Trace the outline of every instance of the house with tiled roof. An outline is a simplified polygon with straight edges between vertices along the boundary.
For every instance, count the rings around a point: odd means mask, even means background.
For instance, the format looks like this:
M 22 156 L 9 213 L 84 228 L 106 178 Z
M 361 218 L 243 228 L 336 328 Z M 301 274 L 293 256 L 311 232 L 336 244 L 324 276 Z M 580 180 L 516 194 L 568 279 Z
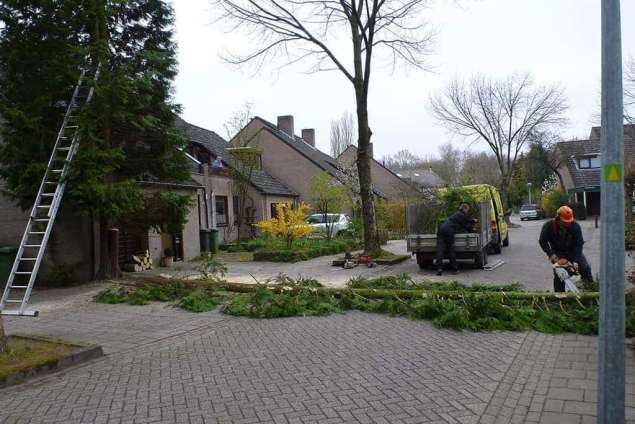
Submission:
M 349 160 L 341 161 L 319 150 L 316 146 L 315 129 L 301 129 L 301 136 L 296 135 L 294 116 L 278 116 L 276 124 L 260 117 L 253 118 L 230 143 L 237 144 L 240 138 L 240 143 L 255 147 L 260 150 L 260 158 L 261 168 L 269 174 L 298 194 L 298 200 L 309 204 L 313 203 L 313 196 L 310 189 L 311 178 L 325 172 L 341 182 L 346 183 L 351 179 L 348 173 L 351 164 Z M 396 196 L 393 184 L 377 184 L 373 183 L 373 192 L 379 198 L 385 198 L 389 199 Z M 406 190 L 413 189 L 394 175 L 392 183 Z
M 215 132 L 186 122 L 179 118 L 177 125 L 184 133 L 188 142 L 186 152 L 193 164 L 192 178 L 205 188 L 204 196 L 198 202 L 203 205 L 202 213 L 203 223 L 206 228 L 215 228 L 219 230 L 219 234 L 223 242 L 237 238 L 236 218 L 239 205 L 232 173 L 232 169 L 239 165 L 236 159 L 231 156 L 231 145 Z M 248 224 L 271 218 L 275 213 L 275 206 L 280 203 L 295 203 L 298 196 L 296 192 L 258 166 L 251 171 L 250 186 L 247 192 L 245 211 Z M 253 227 L 249 225 L 246 231 L 251 231 Z
M 601 150 L 600 139 L 601 127 L 593 127 L 587 140 L 574 140 L 561 142 L 556 145 L 562 164 L 559 170 L 562 176 L 566 191 L 572 196 L 572 200 L 585 204 L 589 215 L 600 215 Z M 635 125 L 624 125 L 624 156 L 626 162 L 635 161 Z
M 418 192 L 417 185 L 407 178 L 394 172 L 372 157 L 372 142 L 371 144 L 371 175 L 374 188 L 382 193 L 384 198 L 389 201 L 395 201 L 416 196 Z M 351 145 L 344 150 L 337 159 L 340 164 L 345 167 L 354 167 L 356 162 L 358 150 L 356 146 Z

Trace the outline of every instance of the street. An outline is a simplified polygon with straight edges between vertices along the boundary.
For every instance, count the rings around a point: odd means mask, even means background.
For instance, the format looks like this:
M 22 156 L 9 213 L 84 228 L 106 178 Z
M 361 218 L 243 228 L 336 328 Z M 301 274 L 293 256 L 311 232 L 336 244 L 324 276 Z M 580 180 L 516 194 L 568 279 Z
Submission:
M 537 291 L 553 290 L 552 269 L 546 257 L 539 247 L 538 240 L 543 221 L 520 221 L 515 216 L 513 221 L 521 226 L 510 230 L 510 246 L 503 249 L 502 255 L 489 255 L 490 263 L 500 259 L 505 263 L 493 271 L 475 269 L 470 262 L 461 262 L 461 273 L 455 276 L 449 273 L 441 277 L 436 277 L 434 269 L 420 271 L 414 257 L 399 264 L 392 266 L 379 266 L 375 268 L 359 267 L 348 270 L 331 266 L 331 261 L 341 255 L 323 257 L 298 263 L 236 262 L 228 263 L 228 279 L 234 282 L 253 283 L 257 280 L 262 282 L 281 273 L 294 277 L 302 276 L 315 278 L 326 286 L 343 287 L 349 279 L 359 276 L 373 277 L 406 273 L 416 280 L 442 281 L 455 280 L 466 284 L 479 283 L 488 283 L 503 284 L 519 282 L 528 290 Z M 599 274 L 600 231 L 594 228 L 594 221 L 590 219 L 585 221 L 580 221 L 586 241 L 584 251 L 592 267 L 593 275 Z M 385 249 L 397 254 L 407 254 L 405 240 L 390 241 Z M 184 263 L 177 266 L 176 274 L 187 275 L 198 265 L 194 263 Z M 157 269 L 156 273 L 166 273 L 166 269 Z M 632 261 L 627 258 L 627 265 Z

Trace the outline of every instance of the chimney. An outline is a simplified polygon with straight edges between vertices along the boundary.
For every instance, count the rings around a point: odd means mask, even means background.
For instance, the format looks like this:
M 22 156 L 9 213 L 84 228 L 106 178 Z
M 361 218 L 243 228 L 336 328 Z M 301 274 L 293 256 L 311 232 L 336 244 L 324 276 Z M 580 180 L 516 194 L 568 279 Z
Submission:
M 294 119 L 292 115 L 289 115 L 285 116 L 279 116 L 278 119 L 278 129 L 282 131 L 288 135 L 292 138 L 294 138 Z
M 313 147 L 315 147 L 315 130 L 313 129 L 303 129 L 302 132 L 302 138 L 305 142 Z

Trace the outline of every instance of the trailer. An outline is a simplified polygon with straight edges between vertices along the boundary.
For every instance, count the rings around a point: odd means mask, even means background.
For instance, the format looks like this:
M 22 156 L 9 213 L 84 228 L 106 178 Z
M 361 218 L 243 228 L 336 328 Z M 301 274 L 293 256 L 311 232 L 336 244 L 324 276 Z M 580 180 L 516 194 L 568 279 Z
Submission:
M 408 206 L 406 216 L 408 233 L 407 238 L 407 251 L 416 256 L 417 262 L 421 270 L 431 267 L 437 255 L 437 231 L 439 223 L 438 212 L 435 207 L 425 203 L 416 203 Z M 455 235 L 455 244 L 456 258 L 462 260 L 473 260 L 475 267 L 482 268 L 488 263 L 488 248 L 493 236 L 490 224 L 491 202 L 482 202 L 478 207 L 479 222 L 475 227 L 475 233 L 461 233 Z

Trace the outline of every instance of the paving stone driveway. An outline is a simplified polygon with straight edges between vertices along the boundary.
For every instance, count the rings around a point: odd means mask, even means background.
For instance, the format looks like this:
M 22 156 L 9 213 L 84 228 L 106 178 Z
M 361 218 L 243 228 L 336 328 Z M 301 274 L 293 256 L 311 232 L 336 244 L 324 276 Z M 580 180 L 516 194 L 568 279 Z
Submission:
M 298 318 L 267 320 L 240 319 L 216 313 L 192 314 L 160 304 L 142 306 L 100 305 L 89 302 L 98 285 L 75 290 L 67 297 L 63 291 L 41 294 L 35 299 L 45 311 L 39 319 L 7 319 L 8 332 L 47 335 L 71 340 L 103 343 L 106 357 L 17 387 L 0 391 L 0 423 L 10 423 L 364 423 L 595 423 L 596 338 L 507 332 L 480 333 L 458 332 L 435 328 L 430 323 L 356 312 L 320 318 Z M 627 377 L 628 423 L 635 424 L 635 360 L 629 351 Z

